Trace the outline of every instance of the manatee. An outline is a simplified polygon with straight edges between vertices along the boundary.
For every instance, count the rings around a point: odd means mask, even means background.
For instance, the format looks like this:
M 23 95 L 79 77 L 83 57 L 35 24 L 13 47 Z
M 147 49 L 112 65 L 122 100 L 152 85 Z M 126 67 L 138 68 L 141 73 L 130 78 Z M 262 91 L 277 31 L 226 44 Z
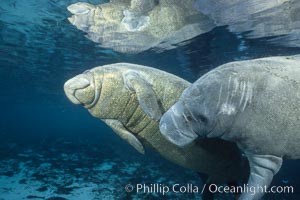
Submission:
M 210 181 L 214 183 L 220 183 L 226 181 L 231 181 L 246 180 L 249 173 L 249 166 L 246 158 L 242 157 L 237 146 L 233 143 L 218 139 L 210 139 L 196 142 L 183 149 L 173 144 L 164 138 L 159 130 L 159 120 L 164 112 L 176 102 L 184 89 L 188 87 L 190 83 L 176 76 L 154 68 L 132 64 L 122 63 L 107 65 L 94 68 L 76 76 L 65 83 L 64 88 L 66 95 L 72 103 L 84 106 L 90 113 L 93 116 L 100 119 L 113 129 L 117 134 L 135 148 L 139 153 L 145 153 L 144 147 L 152 148 L 165 158 L 181 166 L 206 174 L 210 176 Z
M 182 147 L 197 139 L 201 140 L 209 138 L 220 138 L 227 141 L 235 142 L 249 160 L 250 168 L 250 175 L 248 181 L 249 187 L 256 187 L 254 188 L 269 186 L 275 174 L 280 170 L 283 159 L 300 159 L 300 109 L 299 105 L 300 99 L 300 56 L 291 56 L 289 57 L 273 57 L 234 62 L 222 65 L 199 78 L 196 82 L 184 90 L 178 101 L 164 114 L 160 121 L 160 131 L 167 139 L 177 145 Z M 242 200 L 256 200 L 261 198 L 263 194 L 260 189 L 256 191 L 255 195 L 245 193 L 239 198 Z
M 213 19 L 216 25 L 221 26 L 227 26 L 230 31 L 235 32 L 244 33 L 243 36 L 250 38 L 262 38 L 276 44 L 291 47 L 300 47 L 300 1 L 296 0 L 250 0 L 197 0 L 198 9 L 203 13 Z M 273 37 L 271 38 L 264 38 L 266 37 Z M 275 39 L 274 36 L 278 36 Z
M 160 50 L 170 49 L 174 48 L 178 45 L 201 34 L 209 31 L 215 27 L 213 22 L 194 7 L 195 0 L 187 0 L 185 1 L 177 0 L 114 0 L 107 3 L 96 5 L 80 2 L 71 5 L 66 8 L 73 14 L 68 19 L 70 23 L 87 34 L 86 37 L 94 42 L 99 43 L 101 47 L 113 49 L 115 51 L 125 53 L 138 53 L 153 48 Z

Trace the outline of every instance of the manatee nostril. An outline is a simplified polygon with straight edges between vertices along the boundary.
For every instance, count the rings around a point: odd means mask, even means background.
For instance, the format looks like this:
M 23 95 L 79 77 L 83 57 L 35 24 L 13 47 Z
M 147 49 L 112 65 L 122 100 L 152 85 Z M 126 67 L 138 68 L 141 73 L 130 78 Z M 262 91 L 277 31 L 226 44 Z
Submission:
M 72 84 L 72 81 L 70 80 L 68 81 L 64 84 L 64 90 L 67 97 L 72 103 L 76 104 L 80 104 L 80 102 L 76 99 L 74 95 L 75 92 L 76 91 L 69 86 Z
M 89 86 L 90 85 L 90 81 L 84 77 L 78 77 L 76 78 L 75 76 L 74 80 L 72 78 L 71 81 L 73 80 L 73 82 L 70 83 L 70 88 L 74 90 L 83 89 Z

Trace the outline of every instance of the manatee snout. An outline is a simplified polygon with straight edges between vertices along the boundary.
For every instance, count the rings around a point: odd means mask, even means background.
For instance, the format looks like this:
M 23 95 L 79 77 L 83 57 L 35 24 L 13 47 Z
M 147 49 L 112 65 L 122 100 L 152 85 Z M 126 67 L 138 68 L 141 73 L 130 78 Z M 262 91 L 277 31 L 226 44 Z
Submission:
M 173 106 L 173 107 L 166 112 L 162 117 L 160 121 L 160 131 L 165 138 L 176 145 L 183 147 L 189 144 L 193 141 L 199 136 L 191 130 L 186 124 L 182 124 L 182 115 L 178 113 L 176 107 Z
M 95 8 L 95 6 L 93 5 L 88 3 L 78 2 L 79 3 L 71 4 L 71 5 L 67 7 L 68 11 L 75 15 L 81 15 L 88 14 L 91 10 Z
M 68 11 L 73 14 L 72 15 L 71 17 L 68 17 L 68 21 L 79 29 L 83 31 L 88 31 L 90 26 L 90 21 L 94 15 L 95 10 L 95 6 L 90 4 L 86 3 L 79 2 L 71 5 L 67 7 Z
M 66 95 L 71 102 L 75 104 L 83 104 L 84 106 L 89 105 L 93 103 L 95 99 L 95 88 L 93 78 L 91 74 L 84 73 L 86 74 L 80 74 L 69 80 L 64 84 L 64 90 Z

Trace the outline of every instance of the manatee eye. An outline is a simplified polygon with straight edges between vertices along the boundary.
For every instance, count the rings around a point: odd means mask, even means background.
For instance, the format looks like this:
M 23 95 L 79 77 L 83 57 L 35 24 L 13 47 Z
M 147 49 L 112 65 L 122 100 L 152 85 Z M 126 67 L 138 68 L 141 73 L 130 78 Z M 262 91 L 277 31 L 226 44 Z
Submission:
M 192 117 L 190 116 L 188 116 L 186 117 L 187 121 L 192 121 Z
M 185 116 L 187 115 L 183 115 L 183 117 L 186 123 L 192 121 L 194 119 L 189 115 Z

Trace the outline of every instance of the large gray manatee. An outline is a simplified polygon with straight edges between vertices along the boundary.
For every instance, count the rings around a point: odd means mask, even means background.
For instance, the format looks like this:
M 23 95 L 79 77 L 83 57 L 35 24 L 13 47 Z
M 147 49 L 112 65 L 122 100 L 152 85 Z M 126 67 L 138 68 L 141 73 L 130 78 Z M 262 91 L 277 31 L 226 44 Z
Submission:
M 254 187 L 257 189 L 255 195 L 245 193 L 239 198 L 245 200 L 260 199 L 264 194 L 260 188 L 269 187 L 274 175 L 278 172 L 281 167 L 283 158 L 292 159 L 300 159 L 300 85 L 300 56 L 293 57 L 274 57 L 244 61 L 233 62 L 221 66 L 209 72 L 200 78 L 183 92 L 178 102 L 171 107 L 162 117 L 160 123 L 160 129 L 162 134 L 170 141 L 180 146 L 183 146 L 192 142 L 197 138 L 219 138 L 229 141 L 235 142 L 245 153 L 249 161 L 251 174 L 248 181 L 249 187 Z
M 119 136 L 125 140 L 141 153 L 144 153 L 144 145 L 152 148 L 165 158 L 184 167 L 200 172 L 208 174 L 213 182 L 217 183 L 228 181 L 246 180 L 249 173 L 249 166 L 246 158 L 243 159 L 237 146 L 229 142 L 217 139 L 199 141 L 190 145 L 183 149 L 171 143 L 162 136 L 159 130 L 159 120 L 164 112 L 177 101 L 182 91 L 190 85 L 190 83 L 176 76 L 157 69 L 138 65 L 122 63 L 118 63 L 94 68 L 74 77 L 66 82 L 64 86 L 65 93 L 72 103 L 83 105 L 93 116 L 102 120 L 116 132 Z

